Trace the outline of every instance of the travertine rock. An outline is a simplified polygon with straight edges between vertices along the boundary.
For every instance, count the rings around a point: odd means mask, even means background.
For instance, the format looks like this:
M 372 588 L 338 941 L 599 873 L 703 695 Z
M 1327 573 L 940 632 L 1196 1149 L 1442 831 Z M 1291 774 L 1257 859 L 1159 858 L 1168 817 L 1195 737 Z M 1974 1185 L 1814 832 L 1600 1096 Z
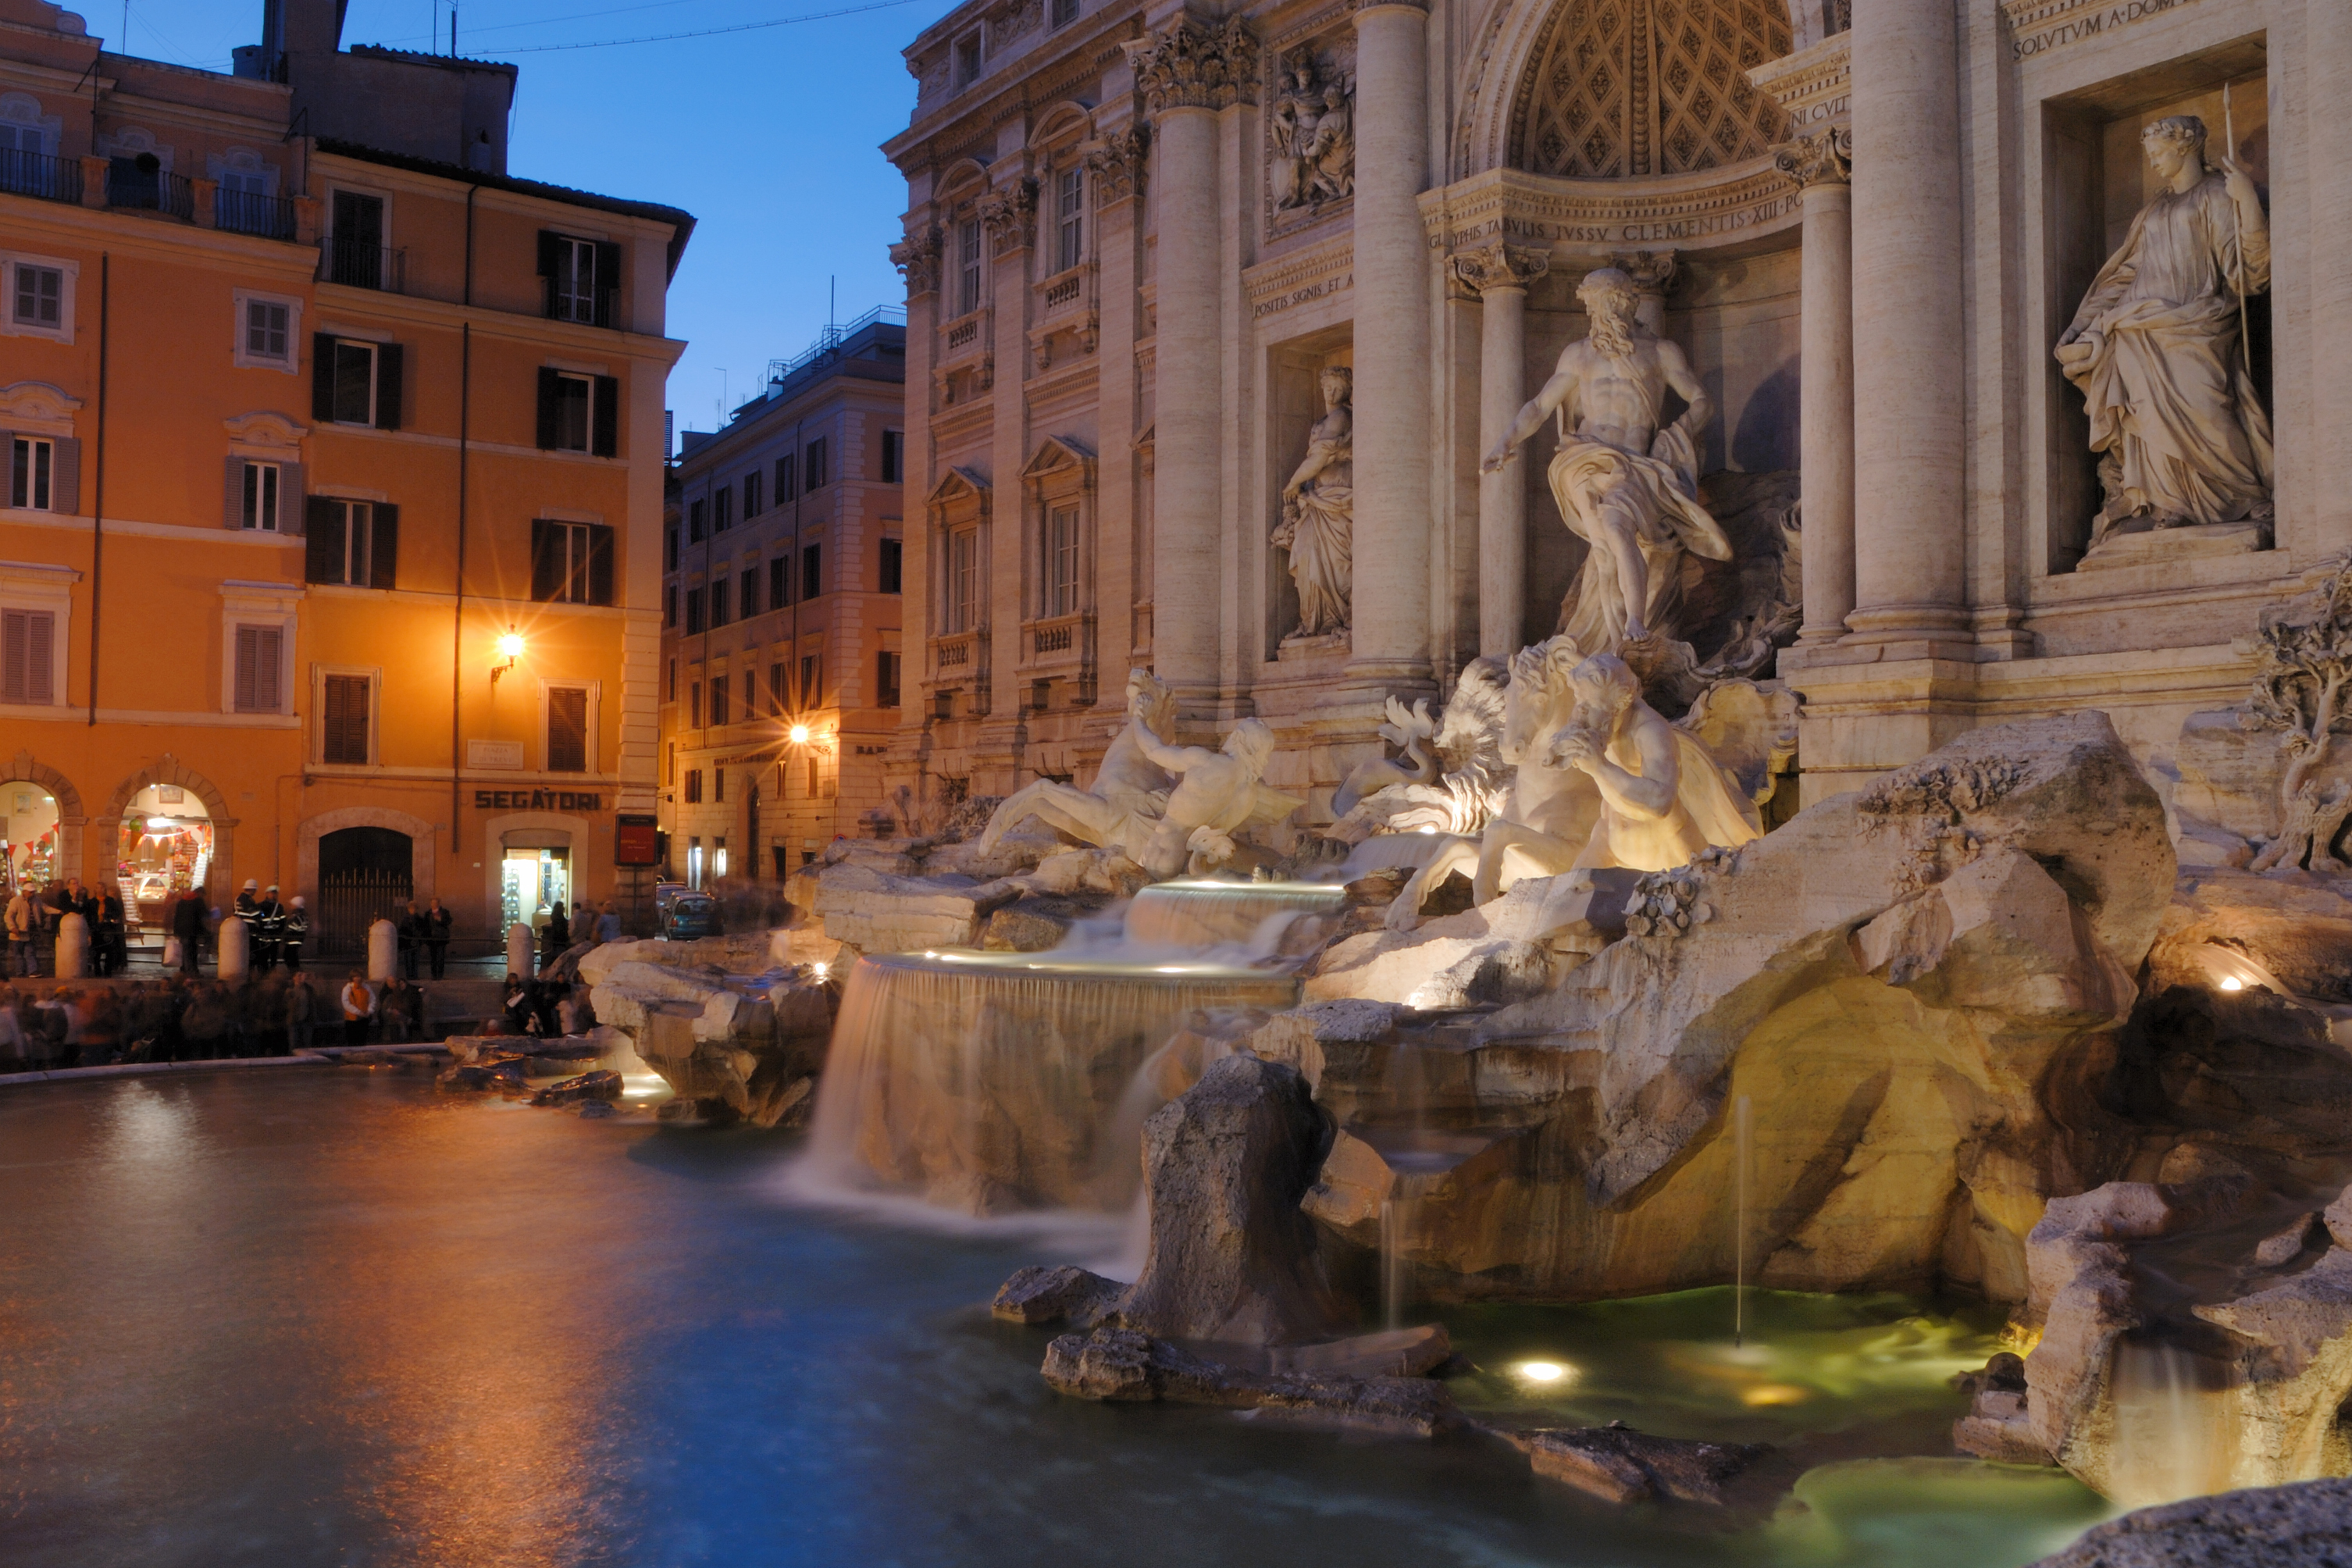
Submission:
M 2041 1561 L 2032 1568 L 2342 1568 L 2352 1560 L 2352 1480 L 2328 1479 L 2281 1487 L 2234 1491 L 2136 1511 L 2092 1529 L 2068 1549 Z
M 1059 1392 L 1077 1397 L 1113 1402 L 1171 1401 L 1261 1409 L 1365 1430 L 1423 1436 L 1434 1436 L 1462 1425 L 1461 1415 L 1443 1384 L 1423 1378 L 1325 1376 L 1253 1373 L 1207 1361 L 1157 1338 L 1131 1329 L 1098 1328 L 1087 1335 L 1066 1334 L 1051 1342 L 1042 1371 L 1047 1383 Z
M 1157 1335 L 1258 1345 L 1291 1344 L 1325 1336 L 1341 1316 L 1324 1277 L 1312 1227 L 1298 1209 L 1322 1156 L 1326 1132 L 1303 1077 L 1287 1066 L 1237 1054 L 1213 1065 L 1192 1089 L 1151 1116 L 1144 1133 L 1145 1189 L 1150 1210 L 1150 1256 L 1141 1274 L 1115 1313 L 1119 1324 Z
M 1649 1436 L 1616 1422 L 1602 1427 L 1529 1430 L 1502 1433 L 1507 1440 L 1528 1455 L 1533 1471 L 1612 1502 L 1626 1503 L 1660 1499 L 1719 1505 L 1727 1501 L 1723 1488 L 1769 1450 L 1757 1445 L 1723 1445 Z
M 1070 1322 L 1080 1328 L 1089 1328 L 1110 1311 L 1129 1287 L 1075 1266 L 1033 1266 L 1017 1270 L 999 1290 L 992 1302 L 992 1314 L 998 1319 L 1034 1325 Z
M 610 1100 L 617 1099 L 624 1090 L 620 1073 L 607 1069 L 565 1079 L 536 1092 L 530 1102 L 537 1106 L 556 1106 L 578 1104 L 591 1100 Z

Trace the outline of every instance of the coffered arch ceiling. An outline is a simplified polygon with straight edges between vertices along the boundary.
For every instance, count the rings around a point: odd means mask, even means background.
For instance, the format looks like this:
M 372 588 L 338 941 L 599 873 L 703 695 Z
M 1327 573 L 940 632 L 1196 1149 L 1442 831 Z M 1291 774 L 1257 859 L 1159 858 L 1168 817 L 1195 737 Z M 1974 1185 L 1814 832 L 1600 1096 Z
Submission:
M 1790 53 L 1792 37 L 1786 0 L 1556 0 L 1527 53 L 1511 102 L 1503 162 L 1529 173 L 1577 179 L 1647 179 L 1717 169 L 1759 156 L 1788 134 L 1780 106 L 1748 81 L 1747 69 Z

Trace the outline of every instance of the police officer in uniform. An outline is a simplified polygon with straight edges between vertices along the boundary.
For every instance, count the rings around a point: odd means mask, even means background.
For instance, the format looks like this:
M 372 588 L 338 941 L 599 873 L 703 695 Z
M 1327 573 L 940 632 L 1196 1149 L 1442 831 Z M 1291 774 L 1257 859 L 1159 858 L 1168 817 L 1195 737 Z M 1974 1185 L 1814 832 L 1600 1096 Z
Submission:
M 257 907 L 254 966 L 259 973 L 266 973 L 274 969 L 279 960 L 286 929 L 286 911 L 278 898 L 278 887 L 272 885 Z
M 278 952 L 289 973 L 300 971 L 303 945 L 309 931 L 304 898 L 298 894 L 284 910 L 279 931 Z

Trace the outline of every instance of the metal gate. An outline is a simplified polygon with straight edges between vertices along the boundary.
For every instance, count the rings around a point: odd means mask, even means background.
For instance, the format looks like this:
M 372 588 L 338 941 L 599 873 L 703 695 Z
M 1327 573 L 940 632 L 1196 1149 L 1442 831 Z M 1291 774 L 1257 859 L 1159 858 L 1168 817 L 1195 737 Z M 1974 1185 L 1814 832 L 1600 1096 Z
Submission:
M 322 875 L 319 906 L 311 924 L 310 949 L 322 958 L 358 958 L 365 955 L 368 929 L 377 918 L 399 921 L 415 890 L 412 874 L 384 870 L 355 870 Z

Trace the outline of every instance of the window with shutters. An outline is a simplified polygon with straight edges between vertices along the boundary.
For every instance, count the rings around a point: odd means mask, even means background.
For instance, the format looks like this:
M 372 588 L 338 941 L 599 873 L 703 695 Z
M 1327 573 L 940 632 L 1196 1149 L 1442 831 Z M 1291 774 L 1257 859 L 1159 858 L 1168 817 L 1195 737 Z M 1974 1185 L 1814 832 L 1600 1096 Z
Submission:
M 676 572 L 679 566 L 679 545 L 678 530 L 674 526 L 665 529 L 665 572 Z
M 532 597 L 541 602 L 607 605 L 614 603 L 614 529 L 609 525 L 537 518 L 532 522 Z M 696 594 L 690 590 L 688 600 L 688 631 L 698 630 Z M 725 624 L 724 608 L 714 588 L 711 607 L 713 625 Z
M 709 682 L 709 722 L 711 727 L 722 727 L 730 722 L 730 678 L 726 676 L 714 676 Z
M 373 679 L 369 675 L 357 673 L 324 673 L 320 679 L 320 761 L 329 764 L 367 765 L 373 761 L 372 731 Z
M 821 578 L 822 546 L 818 542 L 804 545 L 801 552 L 801 595 L 803 600 L 818 597 L 823 591 Z
M 760 515 L 762 510 L 762 475 L 758 469 L 745 474 L 742 480 L 743 516 L 746 521 Z
M 979 605 L 978 531 L 968 529 L 956 531 L 950 538 L 950 563 L 948 592 L 948 632 L 960 633 L 975 630 Z
M 55 510 L 58 490 L 57 442 L 36 437 L 16 436 L 12 438 L 9 485 L 9 506 L 21 510 Z
M 701 769 L 688 769 L 685 774 L 683 788 L 686 804 L 699 804 L 703 798 Z M 698 858 L 699 852 L 698 847 L 694 852 Z
M 236 626 L 234 643 L 233 709 L 237 712 L 276 713 L 283 710 L 282 658 L 285 632 L 281 626 Z
M 234 291 L 236 331 L 232 359 L 236 367 L 268 369 L 289 373 L 298 370 L 300 300 L 292 298 L 261 294 L 241 289 Z
M 959 316 L 971 313 L 980 308 L 982 279 L 981 226 L 976 218 L 961 221 L 957 227 L 958 283 L 955 311 Z
M 395 584 L 397 551 L 397 509 L 389 504 L 314 495 L 309 500 L 306 524 L 307 580 L 315 584 L 389 589 Z
M 714 628 L 726 626 L 730 621 L 730 584 L 727 579 L 721 578 L 709 584 L 710 623 Z
M 60 699 L 56 678 L 56 616 L 55 612 L 7 607 L 0 610 L 0 704 L 26 706 L 54 706 Z
M 663 625 L 666 630 L 677 626 L 678 591 L 673 584 L 664 588 L 664 615 Z
M 598 265 L 600 246 L 593 240 L 551 234 L 550 315 L 556 320 L 592 324 L 598 324 L 600 296 L 608 284 L 603 278 Z
M 771 717 L 781 717 L 790 704 L 786 689 L 787 674 L 786 666 L 779 662 L 770 665 L 768 674 L 768 710 Z
M 0 281 L 5 284 L 5 300 L 0 300 L 0 329 L 10 334 L 52 338 L 65 342 L 72 339 L 74 284 L 78 269 L 71 262 L 37 258 L 0 256 Z
M 551 686 L 546 689 L 546 768 L 551 773 L 586 773 L 590 766 L 590 689 L 583 686 Z
M 759 614 L 759 575 L 756 566 L 741 571 L 739 581 L 740 618 L 749 619 Z
M 781 504 L 790 500 L 797 493 L 794 488 L 796 468 L 794 457 L 788 455 L 776 459 L 774 466 L 774 479 L 773 492 L 777 502 Z
M 785 607 L 790 602 L 790 556 L 781 555 L 771 560 L 768 564 L 768 602 L 771 609 Z
M 689 635 L 698 635 L 706 629 L 706 602 L 705 590 L 699 587 L 688 589 L 686 595 L 686 632 Z
M 705 500 L 698 499 L 689 503 L 688 509 L 688 542 L 702 542 L 707 536 L 707 505 Z
M 712 797 L 715 802 L 724 802 L 726 798 L 726 771 L 720 767 L 715 767 L 712 771 Z M 720 862 L 718 868 L 719 874 L 724 876 L 723 839 L 718 841 L 719 846 Z
M 334 423 L 365 426 L 378 425 L 379 371 L 383 345 L 371 342 L 331 338 L 329 349 L 330 400 L 323 417 Z
M 886 428 L 881 434 L 880 451 L 880 480 L 885 483 L 900 483 L 904 476 L 903 454 L 905 438 L 903 431 Z
M 804 493 L 813 492 L 828 483 L 827 441 L 821 437 L 808 443 L 803 455 Z
M 1055 177 L 1056 270 L 1066 270 L 1077 267 L 1083 258 L 1083 167 L 1074 167 L 1061 171 Z
M 799 661 L 801 706 L 804 709 L 823 706 L 822 675 L 823 671 L 822 654 L 803 655 Z
M 583 452 L 590 450 L 591 425 L 594 377 L 559 371 L 554 374 L 553 437 L 549 445 L 551 449 Z M 727 527 L 723 507 L 719 510 L 718 527 Z
M 1049 29 L 1056 29 L 1076 20 L 1080 13 L 1079 0 L 1051 0 L 1049 21 Z
M 689 692 L 689 726 L 698 729 L 702 728 L 702 700 L 703 689 L 701 681 L 690 682 Z
M 1051 616 L 1073 616 L 1078 609 L 1079 511 L 1076 507 L 1055 507 L 1049 512 L 1046 534 L 1045 614 Z
M 903 593 L 903 545 L 900 540 L 886 539 L 879 542 L 878 558 L 879 591 L 884 594 L 897 595 Z
M 280 489 L 283 478 L 281 464 L 241 459 L 240 525 L 243 529 L 276 531 L 279 530 Z
M 882 651 L 877 654 L 877 705 L 885 708 L 900 707 L 900 654 L 889 651 Z
M 617 378 L 541 366 L 538 377 L 537 446 L 543 450 L 581 452 L 601 457 L 618 455 L 619 385 Z
M 678 661 L 674 657 L 667 661 L 667 701 L 677 702 L 678 696 Z

